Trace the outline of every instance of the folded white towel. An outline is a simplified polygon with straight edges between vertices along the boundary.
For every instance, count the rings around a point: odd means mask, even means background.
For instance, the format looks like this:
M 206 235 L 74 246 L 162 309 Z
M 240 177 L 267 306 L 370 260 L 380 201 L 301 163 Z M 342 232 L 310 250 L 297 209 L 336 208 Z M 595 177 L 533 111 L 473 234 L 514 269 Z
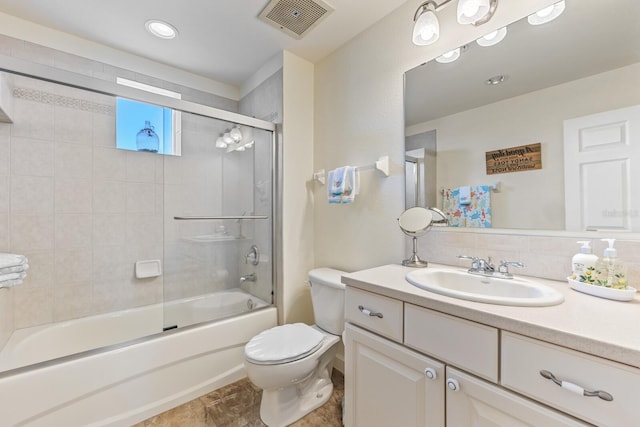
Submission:
M 21 279 L 15 279 L 11 280 L 7 280 L 2 282 L 0 282 L 0 289 L 3 288 L 9 288 L 14 286 L 19 285 L 23 283 L 23 280 Z
M 0 268 L 20 266 L 28 263 L 27 258 L 23 255 L 4 253 L 0 253 Z
M 26 273 L 22 272 L 20 273 L 16 273 L 4 274 L 0 275 L 0 286 L 4 282 L 10 281 L 18 279 L 21 280 L 25 278 L 26 277 Z
M 0 275 L 5 274 L 21 272 L 25 272 L 29 267 L 29 263 L 17 266 L 0 268 Z

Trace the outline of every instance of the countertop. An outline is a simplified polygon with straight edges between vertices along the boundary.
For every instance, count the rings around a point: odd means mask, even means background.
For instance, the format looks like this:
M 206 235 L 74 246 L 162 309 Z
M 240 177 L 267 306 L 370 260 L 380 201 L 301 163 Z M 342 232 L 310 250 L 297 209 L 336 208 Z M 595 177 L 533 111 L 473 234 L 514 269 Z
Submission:
M 632 301 L 624 302 L 603 299 L 572 290 L 568 283 L 522 276 L 521 278 L 539 282 L 558 290 L 564 295 L 565 301 L 557 306 L 543 307 L 521 307 L 497 305 L 475 302 L 453 298 L 423 290 L 408 283 L 405 279 L 407 273 L 417 269 L 392 264 L 342 275 L 342 282 L 346 285 L 386 296 L 476 322 L 523 335 L 635 367 L 640 369 L 640 292 Z M 428 268 L 439 268 L 466 271 L 460 268 L 430 263 Z

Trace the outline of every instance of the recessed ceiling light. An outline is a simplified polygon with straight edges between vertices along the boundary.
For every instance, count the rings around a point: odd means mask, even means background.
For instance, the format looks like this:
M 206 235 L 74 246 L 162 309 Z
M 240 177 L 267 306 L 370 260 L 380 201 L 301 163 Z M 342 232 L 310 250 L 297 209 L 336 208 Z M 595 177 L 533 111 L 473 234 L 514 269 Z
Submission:
M 152 34 L 157 37 L 165 39 L 170 39 L 175 38 L 178 32 L 176 28 L 170 24 L 166 22 L 158 20 L 148 20 L 145 24 L 146 29 Z

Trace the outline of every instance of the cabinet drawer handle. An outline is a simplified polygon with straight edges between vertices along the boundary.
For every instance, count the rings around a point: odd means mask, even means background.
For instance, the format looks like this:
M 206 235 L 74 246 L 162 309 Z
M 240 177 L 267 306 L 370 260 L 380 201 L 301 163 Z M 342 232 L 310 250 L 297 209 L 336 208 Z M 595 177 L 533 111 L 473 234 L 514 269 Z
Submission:
M 370 316 L 374 316 L 379 318 L 383 318 L 383 314 L 379 312 L 372 311 L 363 307 L 362 305 L 359 305 L 358 308 L 363 314 Z
M 540 370 L 540 375 L 545 378 L 550 380 L 559 386 L 577 394 L 589 397 L 598 397 L 606 401 L 612 401 L 614 396 L 604 391 L 598 390 L 592 391 L 586 390 L 578 385 L 570 382 L 558 380 L 551 371 L 544 370 Z

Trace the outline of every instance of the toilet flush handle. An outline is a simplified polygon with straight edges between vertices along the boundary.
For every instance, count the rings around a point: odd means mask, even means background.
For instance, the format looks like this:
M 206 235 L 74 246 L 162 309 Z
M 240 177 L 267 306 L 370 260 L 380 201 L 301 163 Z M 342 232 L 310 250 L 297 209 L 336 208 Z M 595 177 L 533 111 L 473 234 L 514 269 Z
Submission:
M 383 318 L 383 314 L 379 312 L 377 312 L 367 309 L 361 305 L 359 305 L 358 308 L 363 314 L 373 317 Z

